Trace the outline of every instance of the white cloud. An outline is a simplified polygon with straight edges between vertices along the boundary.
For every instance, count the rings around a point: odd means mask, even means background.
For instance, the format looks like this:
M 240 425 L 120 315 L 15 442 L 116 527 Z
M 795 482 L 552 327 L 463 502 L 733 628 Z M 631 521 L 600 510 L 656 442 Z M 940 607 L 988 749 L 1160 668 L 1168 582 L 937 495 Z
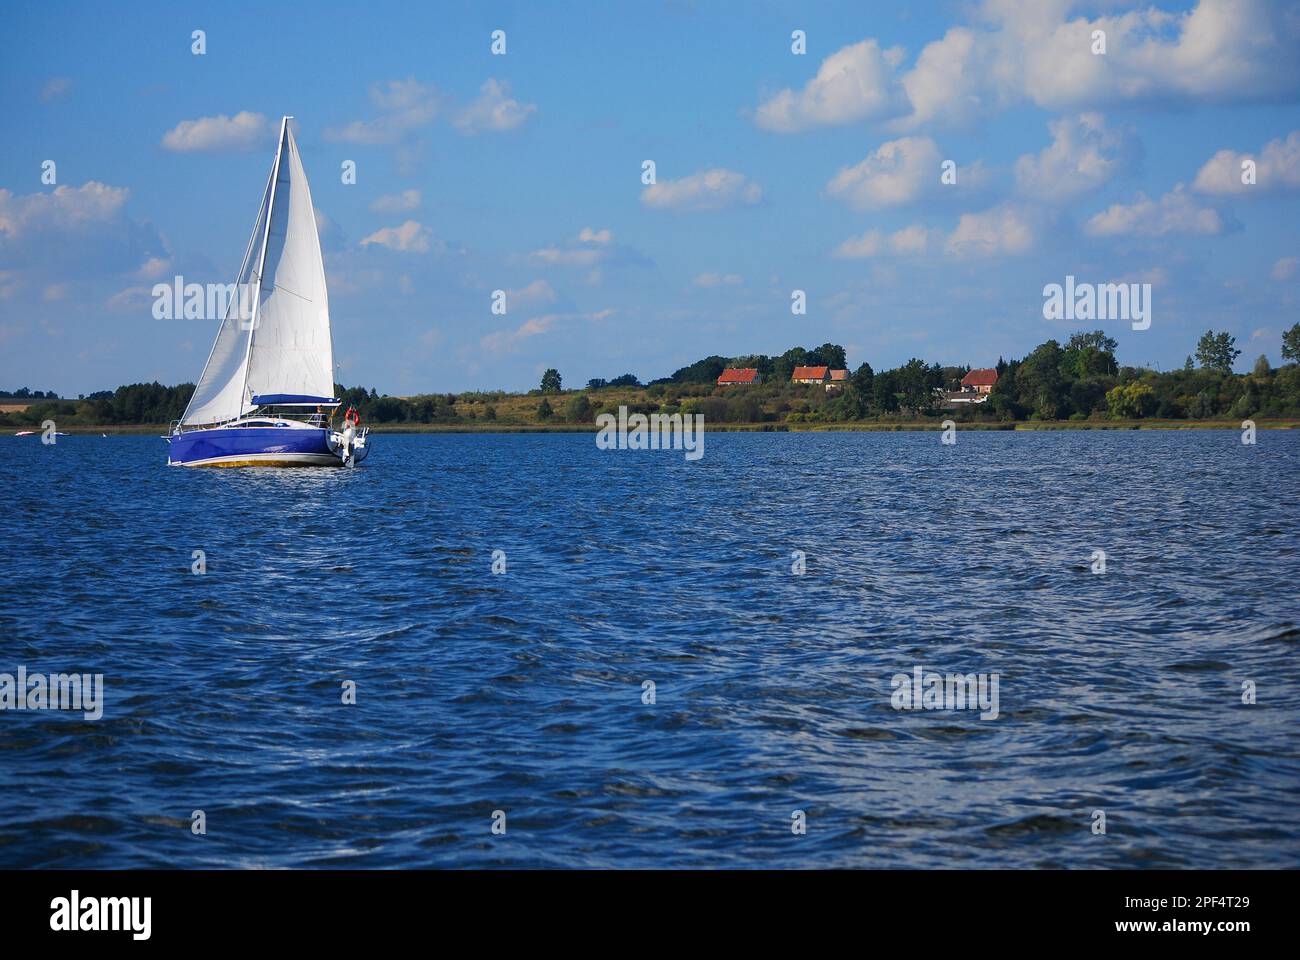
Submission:
M 1053 18 L 1023 17 L 1016 4 L 1000 0 L 1005 13 L 1003 30 L 1015 32 L 1023 61 L 1025 93 L 1042 107 L 1067 107 L 1080 104 L 1203 100 L 1237 102 L 1274 98 L 1279 92 L 1294 92 L 1300 79 L 1300 61 L 1293 52 L 1300 36 L 1300 22 L 1283 4 L 1260 0 L 1201 0 L 1191 11 L 1176 14 L 1149 7 L 1088 20 L 1082 17 L 1064 22 L 1068 6 L 1062 3 Z M 1106 32 L 1107 54 L 1099 57 L 1091 53 L 1091 34 L 1097 28 Z
M 929 242 L 929 232 L 925 227 L 918 225 L 912 225 L 895 232 L 890 238 L 890 244 L 895 253 L 902 254 L 918 254 L 924 252 Z
M 0 262 L 6 269 L 0 272 L 0 298 L 33 301 L 59 299 L 82 307 L 129 282 L 139 282 L 171 265 L 166 245 L 150 223 L 133 219 L 126 210 L 131 191 L 91 180 L 79 187 L 65 185 L 23 196 L 0 188 Z
M 236 150 L 246 150 L 265 143 L 272 135 L 266 116 L 242 110 L 233 117 L 222 115 L 182 121 L 165 134 L 161 142 L 165 149 L 175 152 L 194 152 Z
M 110 311 L 122 313 L 139 313 L 150 309 L 154 301 L 151 287 L 135 285 L 124 289 L 114 294 L 107 299 L 106 306 Z
M 490 78 L 482 85 L 478 98 L 455 116 L 453 122 L 462 133 L 471 134 L 485 131 L 502 132 L 514 129 L 522 124 L 536 109 L 535 104 L 523 104 L 510 96 L 510 86 L 508 82 Z
M 900 73 L 902 55 L 898 50 L 882 51 L 873 38 L 845 47 L 828 57 L 801 91 L 785 89 L 760 106 L 754 119 L 760 128 L 781 132 L 858 122 L 887 121 L 894 129 L 909 130 L 928 124 L 966 125 L 1025 99 L 1048 109 L 1093 109 L 1110 104 L 1273 102 L 1300 93 L 1300 19 L 1290 4 L 1268 0 L 1201 0 L 1188 12 L 1169 13 L 1150 5 L 1090 18 L 1074 14 L 1072 0 L 986 0 L 975 6 L 977 25 L 951 27 L 943 37 L 924 46 L 910 69 Z M 1106 32 L 1106 55 L 1091 53 L 1095 30 Z
M 1131 127 L 1107 128 L 1104 117 L 1091 112 L 1057 119 L 1048 124 L 1054 141 L 1038 155 L 1021 155 L 1015 166 L 1017 188 L 1022 195 L 1049 202 L 1066 201 L 1097 189 L 1113 178 L 1134 172 L 1140 159 L 1140 145 Z
M 142 280 L 157 280 L 168 274 L 172 267 L 172 261 L 170 257 L 153 256 L 148 258 L 135 273 L 136 277 Z
M 50 102 L 66 95 L 71 90 L 73 83 L 71 79 L 63 76 L 56 76 L 48 80 L 44 85 L 39 96 L 42 102 Z
M 886 238 L 884 232 L 878 229 L 872 229 L 859 236 L 850 238 L 842 242 L 836 249 L 832 255 L 838 259 L 864 259 L 880 255 L 885 250 Z
M 646 187 L 641 194 L 642 203 L 650 208 L 700 211 L 715 210 L 738 205 L 759 203 L 763 194 L 759 185 L 741 173 L 715 167 L 677 180 L 666 180 Z
M 361 246 L 376 244 L 400 252 L 426 253 L 430 250 L 431 229 L 415 221 L 409 219 L 399 226 L 380 229 L 362 240 Z
M 0 187 L 0 233 L 10 240 L 19 238 L 31 230 L 75 231 L 92 224 L 110 221 L 120 214 L 129 196 L 128 188 L 110 186 L 96 181 L 89 181 L 81 187 L 59 186 L 52 191 L 19 196 Z
M 379 116 L 370 120 L 355 120 L 341 127 L 325 129 L 324 136 L 326 140 L 364 145 L 385 144 L 396 144 L 406 139 L 410 133 L 432 122 L 441 107 L 442 99 L 436 88 L 420 83 L 412 77 L 405 80 L 392 80 L 383 85 L 376 84 L 371 87 L 370 96 L 373 105 Z
M 562 244 L 555 244 L 533 251 L 527 255 L 528 259 L 549 266 L 592 268 L 599 266 L 628 266 L 643 265 L 648 261 L 634 250 L 615 244 L 613 231 L 608 228 L 597 229 L 589 226 L 581 229 L 575 240 Z M 592 269 L 587 279 L 589 285 L 601 282 L 602 276 L 600 269 Z
M 20 196 L 0 187 L 0 263 L 10 269 L 21 268 L 22 288 L 37 290 L 75 276 L 80 280 L 105 275 L 118 279 L 132 275 L 152 259 L 166 260 L 169 255 L 164 242 L 150 223 L 131 218 L 126 209 L 130 190 L 90 180 L 78 188 L 64 184 L 47 191 Z
M 483 351 L 490 353 L 501 353 L 513 349 L 523 340 L 548 332 L 560 316 L 555 314 L 549 314 L 544 316 L 529 319 L 513 330 L 495 332 L 481 337 L 480 344 Z
M 1165 268 L 1158 266 L 1121 274 L 1117 281 L 1121 283 L 1150 283 L 1153 288 L 1158 288 L 1167 286 L 1170 280 L 1169 273 Z
M 1271 277 L 1276 280 L 1283 281 L 1289 280 L 1297 274 L 1297 269 L 1300 268 L 1300 258 L 1292 256 L 1281 258 L 1276 261 L 1271 270 Z
M 736 274 L 722 274 L 715 272 L 708 272 L 698 275 L 693 281 L 696 286 L 703 288 L 712 288 L 722 286 L 735 286 L 743 283 L 743 278 Z
M 1033 218 L 1027 210 L 1013 205 L 1004 204 L 983 212 L 962 214 L 954 231 L 947 238 L 945 249 L 948 254 L 958 257 L 986 257 L 1024 254 L 1032 248 L 1037 238 L 1037 230 Z
M 555 313 L 529 319 L 512 330 L 498 331 L 486 335 L 480 339 L 479 344 L 482 351 L 490 353 L 501 353 L 513 350 L 526 340 L 549 332 L 558 325 L 576 321 L 597 322 L 605 319 L 614 314 L 614 310 L 607 308 L 598 311 L 583 313 Z
M 827 185 L 828 193 L 848 204 L 853 210 L 866 211 L 913 202 L 927 190 L 940 187 L 940 165 L 942 160 L 938 146 L 929 137 L 907 137 L 883 143 L 877 150 L 855 166 L 840 169 Z
M 1115 204 L 1090 218 L 1085 226 L 1085 232 L 1094 236 L 1140 236 L 1151 237 L 1176 234 L 1215 235 L 1223 233 L 1227 225 L 1219 213 L 1212 208 L 1201 207 L 1181 183 L 1155 202 L 1141 192 L 1132 204 Z
M 596 248 L 581 248 L 567 249 L 553 246 L 533 251 L 529 256 L 546 264 L 565 266 L 592 266 L 604 257 L 604 251 Z
M 395 213 L 411 211 L 419 207 L 422 200 L 421 191 L 414 189 L 409 189 L 397 194 L 383 195 L 375 199 L 369 206 L 370 211 L 384 213 Z
M 1284 190 L 1300 189 L 1300 131 L 1292 131 L 1284 141 L 1280 137 L 1266 144 L 1256 157 L 1226 149 L 1218 151 L 1199 171 L 1192 188 L 1203 193 L 1220 195 L 1266 193 Z M 1255 184 L 1242 183 L 1243 161 L 1255 158 Z
M 899 47 L 883 51 L 873 38 L 841 48 L 823 61 L 816 75 L 799 92 L 786 88 L 758 107 L 755 119 L 760 128 L 776 132 L 790 133 L 816 126 L 841 125 L 893 116 L 905 109 L 905 97 L 893 74 L 904 53 Z
M 841 243 L 832 254 L 837 259 L 866 259 L 888 254 L 903 256 L 923 254 L 930 243 L 931 231 L 920 225 L 911 225 L 887 235 L 879 229 L 871 229 L 859 236 L 850 238 Z
M 953 27 L 939 40 L 927 44 L 922 50 L 914 66 L 900 79 L 912 108 L 910 115 L 896 122 L 899 127 L 912 128 L 933 122 L 954 126 L 966 126 L 1005 107 L 1013 97 L 1003 68 L 999 65 L 999 45 L 993 35 L 963 27 Z
M 554 302 L 557 296 L 556 292 L 549 283 L 542 279 L 538 279 L 522 288 L 507 290 L 507 303 L 511 305 L 518 305 L 537 302 Z

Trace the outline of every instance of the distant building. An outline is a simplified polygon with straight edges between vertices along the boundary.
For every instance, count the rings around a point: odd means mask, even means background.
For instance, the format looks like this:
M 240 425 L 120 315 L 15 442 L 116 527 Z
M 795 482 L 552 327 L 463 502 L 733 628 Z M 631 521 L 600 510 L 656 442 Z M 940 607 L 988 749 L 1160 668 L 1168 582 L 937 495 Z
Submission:
M 966 390 L 955 392 L 949 392 L 937 389 L 936 395 L 941 401 L 940 405 L 947 409 L 955 409 L 960 405 L 983 404 L 990 398 L 987 394 L 978 393 L 972 390 Z
M 791 379 L 792 383 L 809 384 L 822 384 L 830 381 L 830 370 L 828 366 L 796 366 L 793 371 Z
M 761 383 L 761 377 L 756 368 L 729 368 L 724 370 L 717 380 L 717 385 L 752 385 Z
M 986 395 L 990 393 L 998 379 L 997 369 L 987 368 L 973 369 L 962 379 L 961 384 L 963 392 L 973 392 Z
M 845 386 L 849 380 L 850 372 L 846 369 L 831 369 L 829 372 L 829 380 L 826 384 L 826 388 L 827 392 L 837 392 Z

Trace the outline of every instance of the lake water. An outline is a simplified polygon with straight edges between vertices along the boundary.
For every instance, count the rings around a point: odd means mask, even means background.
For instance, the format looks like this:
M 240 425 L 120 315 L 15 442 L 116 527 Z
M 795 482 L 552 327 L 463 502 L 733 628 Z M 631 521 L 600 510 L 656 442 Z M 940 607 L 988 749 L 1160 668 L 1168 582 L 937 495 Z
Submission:
M 8 503 L 0 570 L 0 673 L 103 673 L 104 712 L 0 711 L 0 867 L 236 866 L 1299 867 L 1300 707 L 1300 432 L 1262 431 L 1250 447 L 1233 431 L 1165 432 L 964 433 L 949 447 L 936 434 L 708 434 L 704 459 L 687 463 L 681 452 L 598 451 L 590 435 L 379 435 L 367 464 L 354 470 L 188 470 L 165 467 L 165 443 L 154 437 L 0 438 L 0 478 Z M 894 710 L 892 677 L 915 670 L 998 675 L 998 717 L 966 709 Z M 205 812 L 206 836 L 191 833 L 193 811 Z M 505 551 L 505 574 L 492 573 L 493 550 Z M 1254 682 L 1256 703 L 1242 703 L 1244 681 Z

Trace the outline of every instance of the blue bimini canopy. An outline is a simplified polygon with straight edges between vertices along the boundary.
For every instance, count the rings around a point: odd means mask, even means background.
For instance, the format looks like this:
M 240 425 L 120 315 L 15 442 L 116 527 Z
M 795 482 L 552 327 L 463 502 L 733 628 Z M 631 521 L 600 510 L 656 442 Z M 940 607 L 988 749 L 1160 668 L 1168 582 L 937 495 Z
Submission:
M 340 401 L 334 398 L 288 394 L 266 394 L 252 396 L 252 402 L 258 406 L 279 405 L 337 405 Z

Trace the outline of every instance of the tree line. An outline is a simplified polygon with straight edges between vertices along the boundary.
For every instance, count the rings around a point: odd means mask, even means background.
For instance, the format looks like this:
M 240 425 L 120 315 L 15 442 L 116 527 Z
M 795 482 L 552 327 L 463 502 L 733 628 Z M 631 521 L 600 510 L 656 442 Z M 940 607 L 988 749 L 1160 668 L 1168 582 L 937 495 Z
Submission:
M 1022 358 L 997 361 L 998 380 L 985 403 L 950 405 L 946 394 L 957 391 L 970 366 L 944 366 L 914 357 L 898 367 L 876 371 L 864 361 L 834 390 L 789 382 L 795 366 L 818 366 L 849 370 L 845 348 L 836 344 L 792 348 L 779 355 L 708 356 L 645 385 L 633 373 L 588 381 L 584 389 L 566 392 L 558 369 L 546 369 L 538 389 L 523 394 L 493 391 L 424 394 L 405 398 L 379 394 L 374 388 L 334 386 L 343 408 L 356 407 L 364 422 L 389 424 L 524 423 L 591 423 L 600 414 L 626 405 L 633 413 L 703 413 L 707 421 L 740 423 L 899 420 L 941 416 L 967 421 L 1133 419 L 1300 418 L 1300 322 L 1282 334 L 1283 366 L 1275 367 L 1262 355 L 1245 375 L 1231 372 L 1241 352 L 1230 333 L 1207 330 L 1181 368 L 1169 371 L 1119 365 L 1116 341 L 1100 330 L 1076 332 L 1063 343 L 1051 338 Z M 168 387 L 155 382 L 131 384 L 72 400 L 42 399 L 40 391 L 21 394 L 35 402 L 25 411 L 0 415 L 0 425 L 33 426 L 51 418 L 61 425 L 167 424 L 181 417 L 195 387 L 191 383 Z M 757 385 L 717 386 L 717 377 L 728 367 L 755 367 L 763 380 Z

